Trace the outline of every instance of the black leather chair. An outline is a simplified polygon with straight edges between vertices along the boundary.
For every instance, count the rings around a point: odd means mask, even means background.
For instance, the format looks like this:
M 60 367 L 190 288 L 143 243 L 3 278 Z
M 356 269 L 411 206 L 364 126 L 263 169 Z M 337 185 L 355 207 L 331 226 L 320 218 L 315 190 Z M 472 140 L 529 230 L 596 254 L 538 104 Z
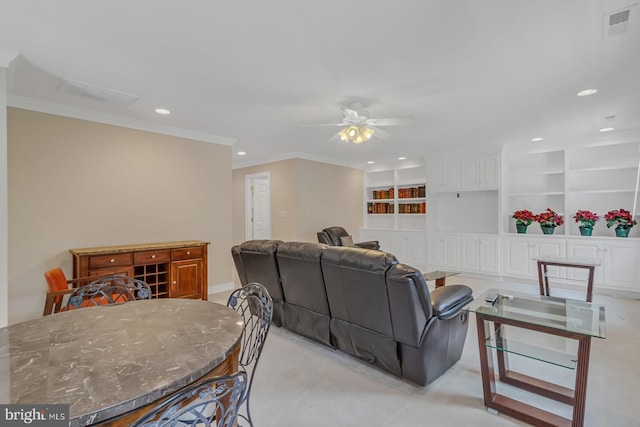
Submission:
M 284 317 L 285 327 L 301 335 L 329 346 L 333 346 L 331 341 L 330 330 L 330 323 L 331 315 L 328 304 L 323 276 L 320 262 L 322 253 L 328 246 L 323 244 L 308 242 L 285 242 L 279 244 L 276 254 L 285 301 L 284 306 Z
M 354 246 L 366 249 L 380 250 L 380 246 L 378 241 L 369 241 L 354 243 L 352 237 L 343 227 L 337 226 L 333 226 L 324 229 L 320 232 L 317 233 L 319 243 L 323 243 L 332 246 Z
M 284 299 L 276 257 L 277 246 L 283 241 L 277 240 L 251 240 L 232 248 L 232 254 L 242 286 L 255 282 L 263 285 L 267 290 L 273 301 L 273 314 L 272 323 L 280 328 L 283 324 L 284 315 L 283 311 Z

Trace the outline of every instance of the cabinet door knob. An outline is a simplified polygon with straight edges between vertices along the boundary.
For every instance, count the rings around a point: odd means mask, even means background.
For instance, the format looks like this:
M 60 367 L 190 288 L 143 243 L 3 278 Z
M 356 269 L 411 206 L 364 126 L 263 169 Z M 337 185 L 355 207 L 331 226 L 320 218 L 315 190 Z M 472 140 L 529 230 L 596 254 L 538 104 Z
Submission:
M 189 255 L 192 253 L 189 251 L 187 251 L 186 254 Z
M 157 258 L 156 257 L 156 255 L 154 254 L 150 257 L 153 259 Z
M 177 283 L 177 281 L 173 281 L 173 284 L 176 285 Z
M 111 258 L 113 259 L 109 259 L 111 260 L 108 262 L 113 263 L 115 262 L 115 259 Z

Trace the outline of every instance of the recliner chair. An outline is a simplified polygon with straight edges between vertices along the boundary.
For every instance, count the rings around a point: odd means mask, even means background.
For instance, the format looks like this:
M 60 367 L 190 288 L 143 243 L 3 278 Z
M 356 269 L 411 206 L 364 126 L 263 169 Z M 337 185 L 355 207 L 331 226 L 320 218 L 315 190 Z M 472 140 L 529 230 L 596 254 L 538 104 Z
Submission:
M 332 246 L 354 246 L 366 249 L 380 250 L 380 246 L 378 241 L 369 241 L 354 243 L 353 238 L 343 227 L 337 226 L 333 226 L 324 229 L 320 232 L 317 233 L 319 243 L 323 243 Z

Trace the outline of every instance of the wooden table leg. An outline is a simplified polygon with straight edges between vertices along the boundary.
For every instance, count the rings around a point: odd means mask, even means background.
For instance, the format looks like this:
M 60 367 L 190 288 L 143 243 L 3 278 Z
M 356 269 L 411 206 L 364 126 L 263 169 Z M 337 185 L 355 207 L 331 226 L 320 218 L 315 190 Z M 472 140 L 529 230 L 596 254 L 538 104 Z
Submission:
M 584 416 L 586 405 L 586 400 L 587 384 L 590 353 L 590 347 L 591 337 L 587 336 L 579 340 L 576 371 L 574 394 L 572 427 L 582 427 L 584 424 Z
M 489 323 L 476 314 L 476 321 L 481 371 L 483 392 L 485 406 L 491 407 L 496 393 L 494 368 L 493 365 L 492 349 L 484 345 L 487 338 L 487 331 L 486 329 Z
M 443 278 L 437 278 L 435 281 L 435 287 L 438 288 L 444 286 L 445 286 L 445 277 L 441 277 Z

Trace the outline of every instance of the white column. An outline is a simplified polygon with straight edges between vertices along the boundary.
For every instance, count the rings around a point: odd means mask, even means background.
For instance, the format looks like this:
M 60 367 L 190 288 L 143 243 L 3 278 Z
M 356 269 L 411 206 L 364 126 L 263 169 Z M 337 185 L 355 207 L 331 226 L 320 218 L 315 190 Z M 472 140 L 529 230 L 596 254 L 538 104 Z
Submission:
M 8 71 L 10 65 L 17 55 L 15 52 L 9 52 L 0 48 L 0 327 L 8 326 L 8 232 L 8 172 L 7 161 L 8 157 L 7 128 Z

